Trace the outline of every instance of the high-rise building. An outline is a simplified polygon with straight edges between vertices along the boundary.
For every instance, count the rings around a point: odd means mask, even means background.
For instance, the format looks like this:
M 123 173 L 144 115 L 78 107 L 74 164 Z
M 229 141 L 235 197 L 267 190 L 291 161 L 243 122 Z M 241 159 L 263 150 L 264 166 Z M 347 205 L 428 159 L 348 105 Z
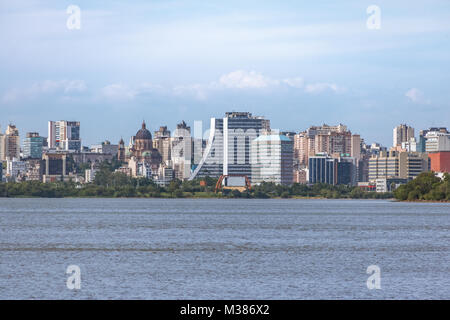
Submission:
M 318 154 L 314 156 L 309 157 L 309 163 L 308 167 L 309 173 L 309 177 L 308 181 L 312 184 L 319 183 L 333 184 L 333 185 L 337 183 L 337 159 L 329 156 L 325 153 L 321 154 Z
M 357 169 L 358 159 L 351 157 L 339 157 L 337 164 L 337 184 L 352 185 L 357 185 L 357 178 L 358 174 Z
M 404 142 L 408 142 L 411 138 L 414 138 L 414 128 L 411 127 L 405 124 L 401 124 L 393 129 L 393 147 L 402 146 L 400 145 Z
M 382 151 L 379 155 L 373 155 L 369 160 L 369 175 L 368 177 L 369 181 L 375 181 L 376 179 L 393 178 L 412 179 L 423 172 L 429 171 L 429 161 L 428 154 L 413 152 Z
M 54 149 L 58 149 L 67 151 L 80 152 L 81 150 L 80 126 L 80 122 L 76 121 L 68 121 L 63 120 L 59 121 L 48 121 L 48 144 L 49 148 Z
M 340 124 L 336 126 L 330 126 L 325 124 L 321 126 L 312 126 L 305 131 L 294 136 L 294 156 L 300 165 L 301 166 L 308 166 L 308 158 L 319 153 L 325 153 L 335 157 L 339 157 L 343 154 L 359 159 L 361 155 L 361 139 L 359 135 L 353 135 L 347 128 L 347 126 Z
M 39 159 L 42 157 L 42 153 L 44 141 L 43 137 L 39 136 L 39 133 L 35 132 L 30 132 L 26 134 L 26 137 L 23 144 L 23 158 L 26 158 Z
M 272 182 L 278 184 L 289 185 L 293 183 L 293 141 L 285 135 L 275 134 L 263 134 L 251 142 L 251 167 L 252 171 L 251 180 L 251 184 L 259 184 L 263 182 Z
M 300 132 L 294 136 L 294 157 L 298 163 L 301 167 L 304 167 L 308 165 L 309 145 L 309 141 L 308 136 L 306 132 Z
M 356 159 L 357 161 L 360 160 L 361 156 L 361 139 L 360 135 L 356 134 L 353 134 L 351 138 L 351 149 L 350 156 Z
M 259 137 L 262 132 L 270 130 L 270 122 L 262 117 L 256 117 L 247 112 L 227 112 L 224 118 L 219 119 L 215 118 L 211 118 L 210 133 L 206 149 L 200 162 L 191 175 L 189 179 L 191 180 L 198 177 L 218 177 L 221 175 L 244 175 L 251 179 L 251 164 L 250 160 L 251 146 L 251 141 Z
M 5 135 L 0 132 L 0 163 L 1 165 L 1 161 L 5 161 L 6 160 L 5 153 Z
M 187 124 L 183 121 L 177 125 L 177 127 L 171 139 L 171 159 L 175 178 L 181 180 L 188 179 L 191 173 L 191 169 L 193 158 L 193 149 L 194 145 L 193 140 L 191 136 L 191 131 L 190 127 L 186 125 Z
M 162 157 L 162 161 L 166 163 L 168 161 L 171 159 L 171 142 L 170 144 L 171 133 L 167 128 L 167 126 L 161 126 L 158 131 L 154 131 L 153 142 L 153 147 L 158 150 Z
M 19 132 L 15 125 L 9 124 L 4 135 L 0 135 L 0 161 L 5 161 L 9 159 L 12 160 L 13 158 L 20 159 L 20 141 Z

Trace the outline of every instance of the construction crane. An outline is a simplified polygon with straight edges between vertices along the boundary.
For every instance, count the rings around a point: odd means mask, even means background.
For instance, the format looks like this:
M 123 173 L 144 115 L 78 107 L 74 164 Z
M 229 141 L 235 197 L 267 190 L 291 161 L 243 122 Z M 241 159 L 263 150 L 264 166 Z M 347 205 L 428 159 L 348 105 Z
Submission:
M 218 180 L 215 187 L 215 191 L 216 193 L 221 190 L 238 190 L 241 192 L 243 192 L 247 190 L 251 190 L 251 185 L 250 181 L 246 175 L 235 175 L 232 174 L 228 175 L 221 175 Z M 235 181 L 240 180 L 237 178 L 241 178 L 241 183 L 236 184 L 236 182 L 233 186 L 233 181 Z M 228 178 L 232 178 L 233 179 L 228 179 Z M 228 183 L 231 182 L 231 184 Z

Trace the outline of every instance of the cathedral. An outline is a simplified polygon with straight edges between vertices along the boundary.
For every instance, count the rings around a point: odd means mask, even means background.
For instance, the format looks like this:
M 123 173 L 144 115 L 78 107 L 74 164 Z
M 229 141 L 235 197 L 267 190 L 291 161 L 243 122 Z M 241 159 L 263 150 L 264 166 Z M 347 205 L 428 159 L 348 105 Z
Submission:
M 118 156 L 118 160 L 126 162 L 130 162 L 131 159 L 133 163 L 134 162 L 143 162 L 149 164 L 153 170 L 157 170 L 162 161 L 162 157 L 160 153 L 157 149 L 153 148 L 152 136 L 150 132 L 146 127 L 145 121 L 144 121 L 140 130 L 137 131 L 136 135 L 132 137 L 130 146 L 126 152 L 123 139 L 120 140 L 119 145 Z

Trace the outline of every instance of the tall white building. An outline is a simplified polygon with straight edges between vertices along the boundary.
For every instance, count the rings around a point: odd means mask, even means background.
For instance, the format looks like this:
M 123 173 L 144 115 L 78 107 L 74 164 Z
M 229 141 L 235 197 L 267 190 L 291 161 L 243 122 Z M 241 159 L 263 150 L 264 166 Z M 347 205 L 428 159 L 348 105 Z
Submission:
M 251 146 L 251 167 L 252 169 L 251 184 L 259 184 L 263 182 L 272 182 L 278 184 L 289 185 L 293 183 L 293 140 L 284 135 L 267 134 L 269 135 L 261 135 L 252 141 Z
M 80 124 L 80 122 L 76 121 L 68 121 L 63 120 L 59 121 L 48 121 L 48 144 L 49 148 L 62 150 L 69 151 L 81 151 Z
M 222 175 L 240 175 L 247 176 L 251 181 L 251 165 L 250 161 L 251 145 L 251 141 L 259 137 L 261 133 L 270 130 L 270 121 L 260 117 L 256 117 L 247 112 L 227 112 L 224 118 L 219 119 L 211 118 L 210 134 L 207 145 L 200 162 L 190 177 L 189 180 L 199 177 L 218 177 Z

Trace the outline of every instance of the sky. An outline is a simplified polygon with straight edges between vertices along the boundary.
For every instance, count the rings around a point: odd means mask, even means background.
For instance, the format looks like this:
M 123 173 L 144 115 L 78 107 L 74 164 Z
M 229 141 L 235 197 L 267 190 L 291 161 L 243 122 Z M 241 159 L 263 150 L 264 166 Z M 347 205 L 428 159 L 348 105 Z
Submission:
M 273 129 L 301 132 L 312 125 L 344 123 L 354 133 L 360 134 L 367 143 L 378 142 L 389 147 L 392 143 L 392 130 L 397 124 L 406 123 L 418 131 L 433 126 L 450 126 L 450 0 L 406 1 L 383 0 L 313 1 L 291 0 L 194 1 L 190 0 L 116 1 L 73 0 L 69 1 L 0 0 L 0 124 L 2 132 L 10 122 L 17 126 L 22 136 L 27 132 L 37 132 L 47 137 L 47 120 L 76 120 L 81 122 L 82 145 L 96 144 L 107 139 L 116 144 L 122 136 L 126 142 L 140 127 L 144 119 L 152 132 L 165 124 L 171 130 L 184 119 L 192 127 L 195 120 L 203 121 L 204 130 L 208 129 L 210 117 L 222 117 L 226 111 L 246 111 L 269 118 Z M 71 4 L 80 8 L 80 29 L 73 28 L 72 12 L 66 12 Z M 371 4 L 379 7 L 379 29 L 373 29 L 374 11 L 366 11 Z

